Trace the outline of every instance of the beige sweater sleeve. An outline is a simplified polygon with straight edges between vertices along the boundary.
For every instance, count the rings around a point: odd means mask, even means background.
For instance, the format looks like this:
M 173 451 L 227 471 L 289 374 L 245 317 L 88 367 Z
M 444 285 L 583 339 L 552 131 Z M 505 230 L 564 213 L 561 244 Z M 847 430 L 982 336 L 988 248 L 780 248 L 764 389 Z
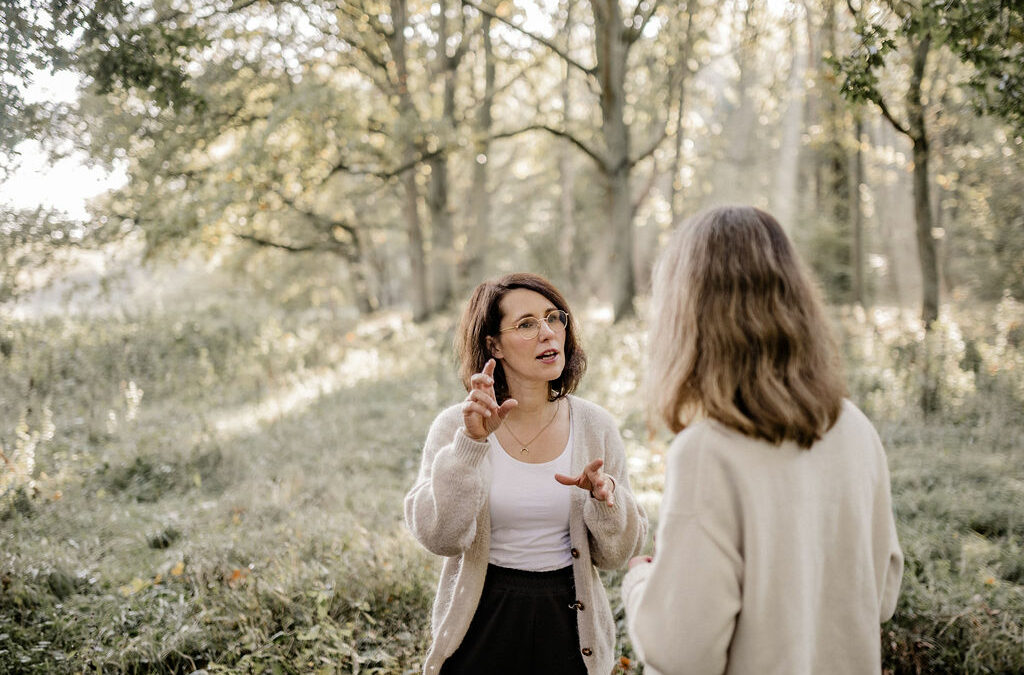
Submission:
M 461 417 L 457 406 L 441 413 L 432 424 L 422 454 L 421 466 L 416 482 L 406 496 L 404 506 L 406 523 L 413 535 L 428 551 L 441 556 L 459 555 L 468 549 L 476 536 L 477 517 L 486 500 L 487 490 L 483 468 L 483 461 L 488 451 L 488 443 L 475 441 L 467 436 L 461 426 Z
M 742 559 L 733 533 L 738 532 L 737 514 L 731 503 L 718 497 L 728 493 L 723 484 L 724 478 L 697 446 L 684 453 L 685 446 L 695 441 L 691 432 L 684 432 L 676 440 L 668 455 L 666 483 L 653 563 L 637 566 L 626 575 L 622 586 L 629 636 L 641 660 L 656 672 L 721 673 L 725 669 L 728 650 L 741 604 Z
M 898 539 L 892 504 L 890 476 L 885 456 L 880 439 L 874 434 L 877 454 L 880 458 L 880 481 L 883 487 L 876 492 L 877 503 L 874 511 L 876 519 L 881 519 L 883 523 L 876 523 L 875 530 L 888 532 L 888 550 L 882 552 L 887 554 L 887 560 L 880 563 L 876 562 L 876 568 L 882 571 L 883 576 L 878 585 L 880 590 L 879 605 L 879 618 L 881 622 L 889 621 L 895 613 L 901 585 L 904 562 L 904 557 Z
M 611 416 L 601 420 L 606 427 L 603 441 L 604 453 L 604 465 L 601 469 L 615 481 L 614 506 L 609 506 L 603 501 L 592 498 L 586 500 L 583 516 L 589 535 L 592 562 L 600 569 L 617 569 L 623 567 L 632 556 L 639 554 L 647 535 L 648 523 L 646 515 L 632 491 L 626 464 L 625 449 L 617 426 Z

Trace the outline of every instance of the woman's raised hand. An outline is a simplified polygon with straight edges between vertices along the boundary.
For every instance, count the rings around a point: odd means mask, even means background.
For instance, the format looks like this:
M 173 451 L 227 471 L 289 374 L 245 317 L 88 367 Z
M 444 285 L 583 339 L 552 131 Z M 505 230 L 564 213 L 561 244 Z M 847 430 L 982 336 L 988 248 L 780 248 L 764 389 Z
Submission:
M 614 495 L 615 481 L 601 470 L 603 459 L 595 459 L 587 465 L 578 477 L 573 477 L 555 473 L 555 479 L 560 483 L 566 485 L 573 485 L 591 492 L 594 498 L 605 502 L 609 506 L 614 506 Z
M 496 363 L 494 359 L 489 359 L 481 372 L 473 375 L 470 379 L 470 389 L 463 406 L 463 413 L 465 432 L 471 438 L 477 441 L 484 441 L 488 435 L 497 429 L 507 415 L 517 404 L 516 399 L 508 399 L 499 406 L 496 401 L 493 385 L 493 375 Z

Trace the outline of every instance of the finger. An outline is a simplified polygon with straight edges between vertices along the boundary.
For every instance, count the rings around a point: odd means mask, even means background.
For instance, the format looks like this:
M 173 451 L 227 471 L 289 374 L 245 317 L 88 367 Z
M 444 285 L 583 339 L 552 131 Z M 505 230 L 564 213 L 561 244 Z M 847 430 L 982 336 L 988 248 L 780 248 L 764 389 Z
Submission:
M 609 507 L 614 506 L 615 502 L 613 492 L 609 489 L 604 489 L 604 500 Z
M 474 401 L 466 404 L 463 408 L 463 415 L 477 414 L 485 418 L 491 417 L 492 413 L 484 405 Z
M 476 390 L 471 391 L 468 398 L 481 404 L 493 413 L 498 412 L 499 407 L 493 397 L 482 391 L 474 389 Z
M 606 488 L 601 488 L 599 489 L 595 489 L 593 492 L 594 497 L 600 501 L 604 501 L 608 506 L 614 506 L 614 498 L 611 492 Z
M 470 380 L 471 388 L 476 389 L 487 389 L 493 386 L 493 378 L 483 373 L 478 373 L 471 376 Z
M 495 359 L 491 358 L 485 363 L 482 373 L 488 377 L 492 377 L 495 369 L 496 364 Z
M 497 408 L 497 413 L 500 419 L 504 420 L 507 415 L 519 404 L 515 399 L 508 399 L 502 403 L 500 407 Z
M 603 466 L 603 459 L 599 458 L 592 461 L 585 467 L 584 471 L 589 474 L 595 472 Z
M 574 486 L 578 484 L 579 479 L 573 477 L 558 473 L 556 473 L 554 477 L 555 477 L 556 481 L 564 485 L 570 486 Z

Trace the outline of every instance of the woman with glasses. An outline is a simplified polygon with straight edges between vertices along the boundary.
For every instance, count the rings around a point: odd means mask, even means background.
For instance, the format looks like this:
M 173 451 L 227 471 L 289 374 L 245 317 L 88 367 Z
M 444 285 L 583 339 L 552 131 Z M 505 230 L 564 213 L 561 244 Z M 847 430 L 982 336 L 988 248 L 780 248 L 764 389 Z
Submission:
M 881 674 L 880 622 L 892 617 L 897 600 L 903 560 L 896 534 L 885 452 L 871 423 L 846 397 L 837 349 L 817 293 L 782 228 L 768 213 L 749 207 L 723 207 L 700 214 L 679 228 L 663 252 L 654 274 L 648 386 L 652 412 L 677 434 L 668 452 L 655 556 L 635 558 L 621 586 L 631 640 L 648 673 Z
M 623 445 L 616 423 L 601 407 L 572 395 L 587 365 L 566 300 L 550 282 L 534 274 L 513 274 L 477 286 L 462 317 L 456 347 L 467 398 L 438 415 L 427 436 L 418 477 L 405 499 L 406 523 L 423 547 L 445 558 L 432 615 L 433 641 L 423 666 L 425 675 L 494 674 L 607 675 L 613 668 L 615 625 L 597 568 L 618 569 L 640 550 L 648 528 L 645 514 L 630 491 Z

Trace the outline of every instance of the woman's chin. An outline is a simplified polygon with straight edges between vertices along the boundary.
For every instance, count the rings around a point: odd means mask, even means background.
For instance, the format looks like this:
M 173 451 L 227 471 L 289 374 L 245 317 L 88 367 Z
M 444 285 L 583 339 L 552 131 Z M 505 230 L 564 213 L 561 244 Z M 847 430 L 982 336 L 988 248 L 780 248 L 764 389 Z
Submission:
M 564 364 L 561 359 L 559 359 L 551 363 L 547 364 L 540 362 L 542 367 L 541 370 L 544 379 L 549 382 L 560 378 L 564 369 Z

